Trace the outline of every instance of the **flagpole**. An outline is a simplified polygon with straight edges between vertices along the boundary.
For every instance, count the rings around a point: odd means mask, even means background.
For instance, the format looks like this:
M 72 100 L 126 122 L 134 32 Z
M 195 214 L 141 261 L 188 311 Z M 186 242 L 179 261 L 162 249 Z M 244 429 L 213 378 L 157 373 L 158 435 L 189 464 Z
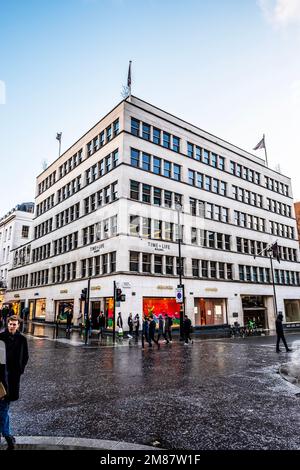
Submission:
M 129 63 L 128 76 L 127 82 L 128 90 L 128 98 L 130 102 L 131 100 L 131 66 L 132 62 L 130 59 Z
M 265 139 L 265 134 L 263 134 L 264 145 L 265 155 L 266 166 L 268 167 L 268 162 L 267 153 Z

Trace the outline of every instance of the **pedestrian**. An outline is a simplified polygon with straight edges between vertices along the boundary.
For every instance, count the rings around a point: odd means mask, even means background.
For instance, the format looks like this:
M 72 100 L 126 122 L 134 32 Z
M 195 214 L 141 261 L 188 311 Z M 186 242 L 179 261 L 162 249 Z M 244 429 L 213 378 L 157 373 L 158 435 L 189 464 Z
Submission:
M 279 353 L 280 351 L 279 347 L 280 339 L 282 340 L 286 349 L 286 352 L 290 352 L 292 351 L 288 346 L 286 342 L 283 330 L 282 319 L 283 321 L 283 315 L 280 313 L 279 313 L 276 320 L 276 331 L 277 335 L 276 352 Z
M 164 329 L 164 319 L 162 314 L 159 314 L 158 321 L 158 334 L 157 338 L 158 342 L 160 338 L 162 335 L 166 340 Z
M 135 336 L 136 341 L 138 341 L 139 334 L 140 322 L 139 318 L 139 314 L 136 314 L 134 318 L 134 322 Z
M 166 343 L 172 343 L 172 327 L 173 321 L 170 315 L 168 314 L 167 313 L 165 320 L 165 337 Z
M 142 328 L 142 349 L 144 349 L 144 346 L 145 338 L 149 345 L 150 348 L 152 345 L 150 341 L 149 334 L 149 322 L 148 318 L 144 315 L 143 319 Z
M 150 348 L 152 346 L 151 341 L 152 341 L 157 344 L 157 345 L 159 349 L 160 345 L 157 339 L 155 339 L 155 336 L 156 324 L 155 320 L 152 315 L 150 318 L 149 329 L 149 344 Z
M 184 317 L 183 326 L 184 344 L 187 345 L 190 340 L 192 344 L 193 342 L 190 336 L 192 325 L 191 326 L 191 321 L 185 313 Z
M 72 328 L 73 312 L 70 308 L 67 312 L 66 321 L 67 319 L 66 333 L 67 335 L 71 333 Z
M 132 317 L 132 313 L 130 313 L 128 319 L 128 323 L 129 331 L 128 336 L 131 340 L 133 337 L 133 327 L 134 325 Z
M 123 337 L 123 321 L 121 316 L 121 312 L 118 312 L 117 322 L 118 332 L 118 336 L 121 340 Z
M 79 312 L 79 314 L 77 318 L 77 323 L 79 327 L 79 333 L 80 337 L 82 335 L 83 327 L 83 316 L 82 312 Z
M 7 395 L 4 399 L 0 401 L 0 430 L 8 445 L 7 450 L 13 450 L 15 446 L 15 439 L 10 430 L 9 409 L 10 403 L 19 399 L 20 381 L 21 376 L 24 372 L 29 357 L 28 352 L 27 339 L 19 331 L 20 322 L 17 316 L 13 315 L 8 319 L 7 326 L 4 332 L 0 333 L 0 342 L 5 343 L 6 361 L 6 368 L 5 372 L 7 379 L 5 383 L 7 387 Z
M 105 317 L 103 311 L 100 311 L 99 318 L 98 317 L 98 322 L 99 330 L 98 337 L 99 339 L 101 334 L 101 340 L 103 337 L 103 336 L 105 325 Z

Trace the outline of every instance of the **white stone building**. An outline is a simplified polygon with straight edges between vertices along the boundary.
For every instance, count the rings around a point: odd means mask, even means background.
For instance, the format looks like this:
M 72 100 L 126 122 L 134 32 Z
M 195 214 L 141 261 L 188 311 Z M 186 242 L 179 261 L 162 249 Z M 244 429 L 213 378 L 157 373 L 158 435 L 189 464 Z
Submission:
M 118 282 L 127 298 L 116 310 L 121 311 L 126 326 L 128 313 L 171 313 L 178 319 L 179 304 L 175 302 L 175 290 L 178 284 L 178 214 L 183 233 L 182 253 L 184 273 L 185 309 L 195 325 L 213 328 L 238 321 L 242 324 L 252 317 L 261 327 L 274 328 L 273 290 L 269 257 L 258 254 L 270 243 L 278 242 L 281 262 L 273 260 L 278 309 L 284 313 L 286 322 L 292 323 L 300 320 L 300 277 L 299 250 L 290 179 L 268 168 L 261 159 L 205 131 L 135 97 L 119 104 L 37 177 L 36 214 L 34 221 L 34 239 L 30 245 L 30 262 L 23 264 L 16 249 L 14 266 L 10 273 L 10 288 L 6 298 L 8 302 L 25 302 L 29 308 L 31 317 L 53 321 L 69 306 L 73 307 L 75 321 L 82 307 L 79 295 L 91 277 L 90 310 L 93 319 L 102 309 L 111 327 L 114 281 Z M 184 210 L 179 214 L 175 206 L 178 200 Z
M 18 205 L 6 214 L 0 219 L 0 308 L 2 308 L 4 297 L 8 282 L 8 271 L 12 263 L 13 250 L 21 245 L 25 244 L 31 239 L 34 213 L 34 203 L 30 202 L 31 203 L 23 203 Z M 24 257 L 26 257 L 26 253 L 24 253 Z

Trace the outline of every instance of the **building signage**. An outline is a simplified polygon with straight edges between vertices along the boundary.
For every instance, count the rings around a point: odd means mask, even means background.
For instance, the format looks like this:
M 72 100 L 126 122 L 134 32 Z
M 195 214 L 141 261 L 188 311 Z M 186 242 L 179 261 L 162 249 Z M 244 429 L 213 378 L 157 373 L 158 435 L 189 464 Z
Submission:
M 175 290 L 176 302 L 179 303 L 183 303 L 183 288 L 176 288 Z
M 94 246 L 90 247 L 90 251 L 94 253 L 96 253 L 100 251 L 104 248 L 104 243 L 101 243 L 101 244 Z
M 216 292 L 219 290 L 216 288 L 205 288 L 205 291 L 208 292 Z
M 148 242 L 148 247 L 152 249 L 154 249 L 154 251 L 158 251 L 163 252 L 169 250 L 170 250 L 170 245 L 168 244 L 156 242 Z
M 14 298 L 19 298 L 21 296 L 18 294 L 14 294 Z
M 91 289 L 91 291 L 96 290 L 100 290 L 101 288 L 101 286 L 92 286 Z
M 63 294 L 68 293 L 68 290 L 66 289 L 64 289 L 59 291 L 61 292 L 59 293 Z
M 173 290 L 173 287 L 171 286 L 158 285 L 157 288 L 157 289 L 164 290 L 164 289 L 169 290 Z

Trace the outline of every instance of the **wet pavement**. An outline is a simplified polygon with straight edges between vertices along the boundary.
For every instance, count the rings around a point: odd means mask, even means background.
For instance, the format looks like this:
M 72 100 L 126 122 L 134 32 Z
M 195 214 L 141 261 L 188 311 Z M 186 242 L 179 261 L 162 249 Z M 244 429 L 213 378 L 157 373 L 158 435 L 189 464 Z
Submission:
M 296 365 L 300 363 L 300 333 L 285 335 L 294 352 L 275 354 L 275 337 L 270 336 L 228 339 L 204 339 L 196 338 L 193 345 L 185 346 L 176 339 L 171 345 L 141 349 L 141 345 L 125 339 L 113 346 L 110 339 L 102 342 L 94 339 L 86 347 L 76 332 L 68 340 L 61 330 L 58 340 L 53 339 L 53 328 L 39 326 L 28 335 L 30 361 L 22 380 L 21 399 L 11 406 L 13 431 L 16 435 L 31 436 L 60 436 L 109 440 L 150 446 L 154 445 L 166 449 L 218 450 L 223 449 L 300 449 L 300 404 L 299 389 L 296 385 L 284 380 L 278 372 L 281 365 Z

